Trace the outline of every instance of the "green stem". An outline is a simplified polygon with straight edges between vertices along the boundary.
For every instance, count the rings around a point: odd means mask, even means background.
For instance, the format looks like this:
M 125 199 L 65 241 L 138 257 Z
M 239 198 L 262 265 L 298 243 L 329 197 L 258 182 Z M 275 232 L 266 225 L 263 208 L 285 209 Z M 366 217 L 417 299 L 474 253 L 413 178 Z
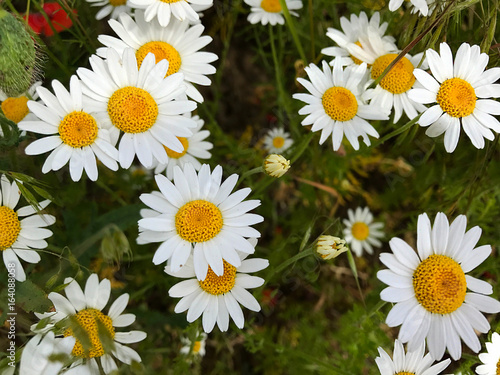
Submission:
M 378 142 L 374 143 L 372 147 L 377 147 L 384 143 L 386 141 L 406 131 L 412 127 L 419 119 L 421 115 L 420 113 L 420 115 L 416 117 L 404 125 L 402 126 L 390 133 L 381 138 Z
M 316 56 L 315 53 L 315 44 L 314 25 L 313 4 L 313 0 L 309 0 L 308 4 L 308 8 L 310 21 L 310 33 L 311 53 L 311 61 L 314 61 Z
M 239 186 L 240 183 L 248 177 L 254 174 L 265 172 L 264 171 L 262 166 L 259 167 L 257 167 L 250 170 L 248 170 L 241 175 L 236 185 L 236 187 Z
M 269 25 L 270 39 L 271 48 L 274 65 L 275 72 L 278 90 L 279 94 L 280 101 L 284 106 L 286 99 L 286 93 L 284 89 L 281 74 L 280 65 L 278 59 L 275 43 L 274 37 L 273 26 Z
M 304 258 L 310 255 L 313 255 L 314 249 L 313 245 L 307 249 L 301 252 L 286 260 L 274 269 L 274 272 L 268 277 L 268 281 L 276 274 L 278 274 L 285 269 L 295 263 L 299 260 Z M 267 280 L 266 283 L 264 284 L 267 284 Z
M 282 9 L 286 24 L 290 30 L 293 39 L 300 56 L 300 57 L 304 62 L 305 65 L 307 61 L 307 59 L 301 44 L 295 27 L 286 3 L 286 0 L 279 0 L 280 5 Z

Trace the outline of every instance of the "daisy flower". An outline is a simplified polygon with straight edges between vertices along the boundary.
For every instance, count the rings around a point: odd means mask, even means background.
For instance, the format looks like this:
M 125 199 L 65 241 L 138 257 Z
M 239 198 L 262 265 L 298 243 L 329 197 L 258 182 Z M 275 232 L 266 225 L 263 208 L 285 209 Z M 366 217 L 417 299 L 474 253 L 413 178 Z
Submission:
M 378 240 L 384 236 L 381 230 L 384 226 L 383 223 L 373 222 L 373 216 L 368 207 L 361 208 L 359 207 L 354 211 L 348 208 L 348 219 L 344 219 L 343 222 L 345 226 L 344 233 L 344 237 L 346 241 L 357 256 L 360 257 L 364 250 L 369 254 L 373 254 L 373 246 L 379 247 L 383 244 Z
M 269 264 L 268 260 L 258 258 L 246 259 L 247 254 L 238 254 L 242 264 L 236 267 L 224 261 L 224 271 L 218 277 L 209 266 L 206 278 L 202 282 L 195 277 L 195 271 L 193 261 L 190 257 L 183 268 L 173 273 L 171 267 L 167 266 L 164 271 L 173 276 L 187 279 L 173 286 L 169 291 L 170 297 L 181 298 L 173 310 L 178 314 L 187 310 L 187 321 L 192 323 L 202 315 L 202 325 L 205 332 L 210 333 L 216 324 L 223 333 L 228 330 L 230 316 L 238 328 L 242 329 L 244 325 L 244 317 L 240 304 L 252 311 L 258 312 L 261 308 L 257 300 L 245 289 L 256 288 L 264 284 L 264 279 L 247 274 L 259 271 L 266 268 Z M 256 241 L 248 245 L 254 247 Z
M 35 249 L 44 249 L 48 245 L 45 239 L 51 236 L 53 232 L 43 227 L 46 227 L 55 223 L 55 217 L 47 214 L 40 214 L 31 206 L 26 206 L 14 211 L 14 210 L 20 199 L 21 193 L 15 181 L 10 183 L 5 175 L 0 176 L 1 187 L 0 194 L 0 229 L 0 250 L 2 253 L 4 263 L 10 275 L 14 267 L 14 278 L 18 281 L 25 281 L 26 277 L 24 270 L 19 259 L 20 258 L 29 263 L 38 263 L 41 258 Z M 47 207 L 50 202 L 48 199 L 39 203 L 41 209 Z
M 87 2 L 92 4 L 92 6 L 96 6 L 103 7 L 96 13 L 96 20 L 100 20 L 110 15 L 111 19 L 116 19 L 120 14 L 125 13 L 131 13 L 132 9 L 130 5 L 128 0 L 86 0 Z
M 479 354 L 479 358 L 483 364 L 476 367 L 475 372 L 480 375 L 496 375 L 500 367 L 500 336 L 497 332 L 493 332 L 491 339 L 491 342 L 487 342 L 486 345 L 487 352 Z
M 143 219 L 139 220 L 139 231 L 138 244 L 162 242 L 153 258 L 153 264 L 159 264 L 169 260 L 172 272 L 177 272 L 186 262 L 190 254 L 194 255 L 194 269 L 199 280 L 205 280 L 209 267 L 220 277 L 224 271 L 224 262 L 238 268 L 241 262 L 236 249 L 250 255 L 255 250 L 244 237 L 260 237 L 260 233 L 249 226 L 262 222 L 263 216 L 246 213 L 260 205 L 260 200 L 243 201 L 251 192 L 250 188 L 241 189 L 231 194 L 238 180 L 238 175 L 233 174 L 221 184 L 222 168 L 218 165 L 211 174 L 209 165 L 204 164 L 197 174 L 192 164 L 186 164 L 183 171 L 178 165 L 174 169 L 174 184 L 163 175 L 154 176 L 161 192 L 140 195 L 140 200 L 153 210 L 141 210 Z
M 58 360 L 51 360 L 50 356 L 57 356 L 60 360 L 60 356 L 69 356 L 75 344 L 75 338 L 71 336 L 63 338 L 55 338 L 54 332 L 50 331 L 44 336 L 40 334 L 35 335 L 26 345 L 21 354 L 19 374 L 22 375 L 57 375 L 64 366 L 64 363 Z
M 293 97 L 308 104 L 299 110 L 299 115 L 308 115 L 302 122 L 302 126 L 313 125 L 311 129 L 313 132 L 321 130 L 321 137 L 319 143 L 323 144 L 331 134 L 334 151 L 338 150 L 345 135 L 355 150 L 359 149 L 358 137 L 361 136 L 366 145 L 370 145 L 369 135 L 378 138 L 380 134 L 365 120 L 386 120 L 389 116 L 380 108 L 373 105 L 365 105 L 361 98 L 362 91 L 361 87 L 365 84 L 366 74 L 366 64 L 355 65 L 342 69 L 340 58 L 335 58 L 333 69 L 323 60 L 323 72 L 314 63 L 305 69 L 311 81 L 300 78 L 296 79 L 312 94 L 294 94 Z
M 182 340 L 183 346 L 180 350 L 180 353 L 187 355 L 191 354 L 195 356 L 199 356 L 201 357 L 205 356 L 206 352 L 205 348 L 206 344 L 207 334 L 205 333 L 197 333 L 198 340 L 194 341 L 194 343 L 186 337 L 180 339 Z
M 42 83 L 39 81 L 32 85 L 26 93 L 21 95 L 17 97 L 9 97 L 0 89 L 0 96 L 1 106 L 2 112 L 6 118 L 12 121 L 17 124 L 24 119 L 33 119 L 34 117 L 30 112 L 27 104 L 30 99 L 33 100 L 39 99 L 36 90 Z M 0 129 L 0 135 L 2 135 L 1 127 Z
M 169 1 L 161 0 L 128 0 L 133 8 L 145 9 L 145 21 L 150 22 L 153 18 L 157 17 L 159 23 L 162 27 L 166 27 L 171 21 L 171 15 L 181 21 L 187 20 L 191 22 L 199 21 L 199 14 L 193 9 L 192 5 L 209 6 L 213 6 L 213 0 L 167 0 Z
M 424 105 L 414 101 L 408 97 L 408 92 L 414 85 L 416 81 L 413 71 L 423 58 L 423 52 L 414 56 L 406 55 L 388 72 L 380 82 L 375 89 L 367 90 L 363 96 L 364 100 L 370 100 L 370 103 L 381 107 L 387 111 L 391 111 L 393 107 L 395 112 L 394 118 L 394 122 L 399 121 L 404 110 L 409 119 L 415 118 L 418 114 L 426 109 Z M 368 28 L 367 34 L 359 37 L 359 45 L 355 43 L 348 43 L 345 48 L 354 56 L 360 60 L 370 65 L 370 79 L 369 84 L 378 78 L 399 54 L 396 46 L 385 43 L 373 28 Z
M 369 20 L 365 12 L 361 12 L 359 15 L 351 14 L 349 21 L 346 17 L 341 17 L 340 20 L 342 31 L 332 28 L 328 28 L 326 35 L 336 43 L 339 47 L 329 47 L 322 49 L 321 53 L 328 56 L 341 57 L 342 65 L 349 65 L 354 63 L 359 65 L 363 62 L 350 54 L 348 50 L 345 48 L 347 44 L 352 43 L 360 45 L 360 37 L 368 32 L 368 28 L 379 36 L 386 47 L 396 49 L 394 36 L 384 36 L 386 30 L 388 26 L 387 22 L 380 24 L 380 15 L 377 11 Z
M 348 251 L 348 247 L 346 245 L 346 240 L 334 236 L 328 235 L 321 235 L 318 239 L 316 246 L 316 251 L 321 258 L 325 260 L 329 260 L 335 258 L 341 254 Z
M 36 155 L 52 151 L 47 158 L 42 168 L 42 172 L 46 173 L 52 170 L 57 171 L 69 162 L 70 175 L 73 181 L 79 181 L 84 170 L 92 181 L 97 180 L 98 176 L 96 157 L 107 167 L 114 171 L 118 169 L 118 152 L 112 144 L 109 131 L 102 128 L 100 119 L 87 109 L 83 104 L 81 83 L 76 76 L 72 76 L 70 82 L 70 92 L 68 92 L 60 82 L 55 80 L 51 83 L 56 95 L 51 94 L 48 90 L 42 87 L 36 88 L 42 102 L 28 101 L 28 106 L 35 116 L 35 120 L 23 120 L 18 125 L 20 129 L 49 136 L 38 139 L 26 147 L 25 152 L 29 155 Z
M 185 94 L 198 102 L 203 102 L 203 97 L 192 83 L 208 87 L 212 82 L 206 75 L 215 73 L 216 69 L 210 64 L 218 59 L 216 54 L 209 52 L 201 52 L 200 49 L 208 45 L 213 39 L 209 36 L 202 36 L 205 27 L 200 24 L 190 27 L 188 23 L 174 20 L 166 27 L 161 26 L 158 21 L 146 22 L 144 12 L 136 10 L 135 21 L 127 14 L 120 16 L 119 22 L 114 20 L 109 21 L 110 26 L 121 39 L 102 34 L 98 37 L 99 41 L 107 47 L 97 49 L 97 54 L 106 59 L 108 47 L 122 55 L 125 49 L 133 48 L 139 68 L 148 53 L 154 53 L 157 63 L 163 59 L 169 61 L 167 76 L 179 72 L 184 74 L 184 83 L 187 87 Z
M 197 115 L 191 117 L 191 113 L 187 117 L 192 118 L 197 124 L 196 128 L 192 129 L 193 135 L 189 137 L 180 137 L 178 138 L 183 145 L 184 149 L 182 152 L 177 152 L 165 147 L 168 157 L 167 164 L 158 164 L 155 169 L 155 175 L 166 171 L 166 175 L 168 179 L 172 180 L 174 167 L 178 165 L 179 167 L 184 168 L 184 165 L 188 163 L 192 164 L 196 171 L 200 171 L 201 164 L 197 159 L 207 159 L 211 158 L 211 154 L 208 150 L 213 149 L 213 144 L 205 140 L 211 133 L 207 130 L 201 130 L 205 122 Z
M 274 128 L 269 131 L 264 138 L 264 147 L 266 151 L 270 153 L 281 154 L 285 152 L 286 150 L 290 148 L 293 143 L 289 133 L 285 132 L 283 128 Z
M 251 24 L 262 23 L 263 26 L 267 24 L 274 25 L 279 24 L 283 25 L 285 22 L 282 9 L 279 0 L 243 0 L 248 5 L 252 7 L 247 19 Z M 298 16 L 298 15 L 294 10 L 301 9 L 303 5 L 301 0 L 284 0 L 291 15 Z
M 429 13 L 435 6 L 435 0 L 409 0 L 413 6 L 412 13 L 418 12 L 422 16 L 426 17 Z M 389 10 L 394 11 L 400 8 L 405 0 L 389 0 Z
M 54 306 L 54 311 L 41 314 L 35 313 L 38 318 L 48 320 L 47 324 L 41 331 L 54 330 L 61 324 L 54 326 L 65 319 L 71 322 L 61 333 L 64 337 L 74 336 L 76 340 L 71 352 L 75 360 L 71 367 L 65 374 L 95 373 L 94 369 L 98 369 L 98 360 L 106 375 L 118 369 L 114 357 L 123 363 L 130 364 L 134 361 L 141 362 L 141 358 L 136 351 L 122 344 L 135 343 L 146 339 L 146 333 L 141 331 L 116 332 L 116 328 L 127 327 L 135 321 L 135 314 L 122 314 L 129 300 L 129 294 L 123 294 L 112 303 L 106 316 L 102 311 L 109 301 L 111 289 L 111 285 L 109 279 L 103 279 L 100 283 L 96 274 L 91 274 L 87 280 L 84 291 L 74 279 L 66 278 L 63 283 L 68 284 L 64 289 L 66 297 L 58 293 L 52 292 L 48 295 Z M 83 345 L 78 336 L 74 331 L 72 325 L 78 325 L 80 329 L 84 330 L 90 342 L 90 345 Z M 101 341 L 103 334 L 102 327 L 113 341 L 113 349 L 105 347 Z M 36 332 L 40 332 L 34 324 L 31 329 Z
M 484 148 L 484 139 L 493 140 L 494 136 L 492 130 L 500 133 L 500 123 L 493 115 L 500 115 L 500 103 L 494 100 L 487 99 L 500 97 L 500 85 L 495 83 L 500 77 L 500 68 L 494 68 L 484 71 L 489 59 L 487 54 L 481 53 L 478 45 L 469 46 L 466 42 L 459 47 L 454 62 L 450 47 L 445 43 L 440 43 L 440 54 L 431 49 L 426 51 L 427 59 L 433 76 L 419 69 L 414 70 L 414 75 L 424 88 L 411 90 L 409 96 L 413 101 L 425 104 L 438 103 L 425 111 L 419 119 L 419 125 L 425 127 L 430 126 L 425 133 L 431 137 L 436 137 L 444 133 L 444 143 L 446 151 L 450 153 L 454 151 L 458 143 L 461 126 L 476 148 L 480 149 Z
M 481 235 L 481 229 L 477 226 L 466 232 L 467 219 L 464 215 L 458 216 L 450 226 L 444 213 L 437 213 L 433 228 L 428 217 L 425 213 L 418 217 L 417 253 L 405 242 L 398 238 L 392 238 L 389 244 L 393 253 L 382 253 L 379 259 L 390 269 L 378 271 L 377 278 L 390 286 L 381 291 L 381 299 L 388 302 L 396 303 L 387 316 L 386 323 L 391 327 L 401 326 L 398 338 L 404 343 L 408 342 L 408 350 L 414 350 L 427 339 L 427 345 L 433 358 L 439 360 L 444 354 L 446 347 L 454 361 L 461 357 L 461 338 L 472 351 L 479 352 L 481 345 L 474 330 L 484 333 L 489 332 L 490 324 L 480 312 L 493 313 L 500 313 L 500 302 L 487 296 L 493 292 L 491 285 L 486 282 L 466 274 L 483 262 L 491 252 L 491 245 L 486 245 L 474 248 Z
M 375 360 L 381 375 L 407 374 L 418 375 L 435 375 L 439 374 L 452 362 L 449 358 L 431 366 L 434 360 L 429 353 L 424 356 L 425 348 L 425 343 L 422 343 L 416 350 L 405 354 L 403 345 L 400 340 L 395 340 L 393 358 L 392 358 L 380 347 L 378 348 L 379 356 Z
M 124 51 L 122 61 L 116 51 L 110 48 L 105 61 L 94 55 L 90 59 L 93 70 L 79 68 L 77 72 L 84 84 L 83 91 L 91 108 L 95 111 L 96 117 L 102 120 L 105 128 L 109 128 L 112 141 L 116 142 L 123 132 L 118 148 L 120 165 L 124 168 L 129 168 L 135 156 L 144 167 L 151 168 L 155 160 L 161 163 L 167 163 L 168 159 L 164 146 L 180 153 L 185 149 L 177 137 L 188 137 L 192 135 L 190 128 L 196 127 L 196 123 L 191 119 L 180 115 L 190 112 L 196 108 L 196 103 L 178 98 L 185 93 L 182 73 L 175 73 L 165 78 L 169 63 L 164 59 L 155 65 L 155 58 L 152 53 L 147 55 L 138 70 L 137 62 L 134 52 L 130 47 Z

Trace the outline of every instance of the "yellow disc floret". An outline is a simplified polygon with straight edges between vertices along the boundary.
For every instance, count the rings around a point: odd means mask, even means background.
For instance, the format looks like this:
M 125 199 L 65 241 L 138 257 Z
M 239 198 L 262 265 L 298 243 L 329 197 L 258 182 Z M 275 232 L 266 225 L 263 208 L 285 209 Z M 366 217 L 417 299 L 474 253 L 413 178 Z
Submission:
M 416 80 L 413 74 L 414 66 L 406 57 L 404 57 L 397 62 L 379 83 L 382 88 L 394 94 L 400 94 L 410 90 Z M 373 79 L 377 79 L 399 54 L 387 54 L 377 58 L 373 64 L 371 72 L 371 76 Z
M 261 3 L 261 8 L 270 13 L 277 13 L 282 11 L 281 4 L 280 6 L 279 0 L 262 0 Z
M 16 212 L 6 206 L 0 206 L 0 251 L 6 250 L 6 249 L 11 247 L 15 242 L 21 230 L 21 226 Z
M 285 140 L 283 137 L 279 136 L 275 137 L 274 137 L 272 142 L 274 147 L 277 148 L 282 148 L 284 146 Z
M 153 53 L 156 59 L 156 63 L 160 62 L 161 60 L 165 59 L 169 62 L 168 69 L 166 76 L 168 76 L 179 71 L 182 62 L 181 57 L 178 51 L 171 45 L 165 42 L 161 41 L 151 41 L 141 46 L 136 52 L 136 57 L 139 68 L 144 60 L 148 53 Z
M 16 97 L 10 97 L 5 100 L 1 103 L 1 108 L 6 118 L 16 123 L 16 124 L 23 120 L 25 116 L 29 113 L 29 109 L 27 105 L 28 99 L 26 96 Z
M 198 354 L 201 348 L 201 341 L 195 341 L 194 345 L 193 346 L 193 350 L 192 350 L 194 354 Z
M 432 313 L 441 314 L 448 314 L 454 311 L 460 307 L 464 301 L 466 293 L 467 286 L 464 272 L 459 264 L 448 256 L 435 254 L 422 261 L 413 274 L 413 285 L 417 301 L 427 310 Z
M 81 334 L 87 335 L 88 340 L 91 344 L 87 347 L 84 347 L 79 339 L 75 335 L 71 327 L 64 332 L 64 337 L 73 336 L 77 339 L 72 351 L 72 356 L 87 358 L 101 357 L 105 352 L 100 337 L 107 334 L 113 340 L 115 335 L 112 319 L 97 309 L 89 308 L 80 311 L 74 316 L 82 330 Z M 104 328 L 106 332 L 99 331 L 100 328 Z
M 175 3 L 181 1 L 187 1 L 185 0 L 160 0 L 161 2 L 168 3 L 168 4 Z
M 322 104 L 326 113 L 334 120 L 344 122 L 352 119 L 356 115 L 358 108 L 357 100 L 350 90 L 342 87 L 330 87 L 324 94 L 322 98 Z
M 367 224 L 363 222 L 355 222 L 352 226 L 352 227 L 351 231 L 354 238 L 360 241 L 365 241 L 367 237 L 368 238 L 370 230 Z
M 88 146 L 94 143 L 98 133 L 98 127 L 96 121 L 93 116 L 85 112 L 79 111 L 73 111 L 65 116 L 59 125 L 58 130 L 61 140 L 66 144 L 74 148 L 78 148 Z
M 209 266 L 208 270 L 207 275 L 204 281 L 199 281 L 200 287 L 206 292 L 213 295 L 218 295 L 226 293 L 230 291 L 235 285 L 236 269 L 235 267 L 223 260 L 224 267 L 224 271 L 222 276 L 217 276 Z
M 182 152 L 176 152 L 165 146 L 164 147 L 168 156 L 171 158 L 178 159 L 185 155 L 187 151 L 189 146 L 189 142 L 187 138 L 183 137 L 177 137 L 180 142 L 181 142 L 184 149 Z
M 177 232 L 181 238 L 191 243 L 204 242 L 209 240 L 216 236 L 221 231 L 223 224 L 222 214 L 219 208 L 212 203 L 204 200 L 195 200 L 185 204 L 180 208 L 175 217 L 175 224 Z
M 496 375 L 500 375 L 500 360 L 499 360 L 496 367 Z
M 414 375 L 416 374 L 412 372 L 402 371 L 395 374 L 396 375 Z
M 108 101 L 107 110 L 112 123 L 119 129 L 127 133 L 141 133 L 146 131 L 152 127 L 156 122 L 158 114 L 158 105 L 149 92 L 143 89 L 130 86 L 116 90 Z
M 474 112 L 477 99 L 474 88 L 466 81 L 460 78 L 451 78 L 442 83 L 436 97 L 436 101 L 444 112 L 453 117 L 459 118 L 468 116 Z
M 125 5 L 127 1 L 128 0 L 109 0 L 109 4 L 115 7 Z

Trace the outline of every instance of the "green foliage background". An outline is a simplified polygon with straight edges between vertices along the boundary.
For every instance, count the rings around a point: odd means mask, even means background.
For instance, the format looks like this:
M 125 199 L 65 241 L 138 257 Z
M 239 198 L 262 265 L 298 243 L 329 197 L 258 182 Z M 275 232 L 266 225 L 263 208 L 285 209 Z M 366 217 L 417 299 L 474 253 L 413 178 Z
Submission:
M 411 49 L 412 54 L 436 47 L 444 40 L 456 51 L 461 43 L 479 44 L 490 57 L 489 67 L 499 66 L 500 33 L 496 28 L 498 0 L 443 1 L 448 9 L 444 15 L 438 10 L 425 19 L 405 11 L 390 12 L 382 0 L 349 1 L 305 0 L 299 18 L 292 19 L 303 53 L 302 57 L 287 25 L 272 28 L 247 23 L 248 6 L 240 0 L 216 0 L 214 7 L 206 11 L 202 21 L 214 41 L 206 49 L 219 55 L 212 86 L 200 88 L 206 100 L 196 111 L 205 121 L 214 147 L 210 166 L 223 165 L 225 178 L 234 172 L 244 176 L 240 185 L 252 187 L 252 199 L 262 199 L 262 204 L 255 212 L 265 217 L 264 223 L 255 226 L 262 234 L 255 256 L 269 259 L 270 267 L 259 273 L 267 283 L 253 292 L 263 308 L 259 314 L 245 311 L 246 323 L 242 331 L 231 324 L 229 332 L 221 334 L 217 328 L 208 336 L 206 356 L 201 360 L 179 354 L 182 335 L 194 339 L 201 322 L 188 325 L 184 315 L 172 312 L 177 300 L 168 297 L 168 289 L 178 281 L 151 262 L 157 245 L 136 245 L 141 193 L 157 190 L 152 174 L 139 168 L 114 172 L 101 167 L 96 184 L 83 177 L 78 184 L 71 181 L 67 168 L 44 175 L 40 170 L 46 156 L 26 156 L 23 149 L 36 138 L 32 133 L 23 138 L 14 130 L 1 140 L 0 169 L 25 183 L 24 199 L 50 197 L 54 202 L 46 210 L 58 218 L 39 265 L 25 265 L 29 281 L 17 284 L 18 344 L 19 348 L 30 338 L 30 325 L 38 321 L 33 312 L 45 312 L 52 304 L 45 296 L 52 291 L 60 291 L 65 277 L 76 277 L 82 285 L 92 271 L 113 281 L 112 301 L 124 292 L 131 296 L 127 311 L 138 315 L 132 329 L 147 331 L 148 338 L 134 347 L 142 357 L 142 364 L 120 367 L 120 374 L 174 374 L 197 373 L 222 374 L 379 374 L 374 361 L 379 345 L 391 354 L 398 331 L 383 324 L 391 306 L 380 301 L 379 292 L 385 287 L 375 276 L 382 267 L 377 254 L 389 251 L 388 240 L 396 235 L 413 245 L 416 240 L 417 215 L 426 211 L 432 219 L 438 211 L 445 212 L 450 220 L 460 214 L 468 215 L 468 228 L 478 225 L 484 230 L 479 245 L 492 244 L 494 253 L 471 274 L 493 284 L 495 299 L 500 298 L 498 245 L 500 229 L 500 161 L 497 137 L 482 150 L 475 149 L 463 132 L 455 153 L 445 153 L 442 138 L 432 139 L 426 136 L 423 129 L 403 118 L 396 125 L 388 121 L 373 122 L 382 138 L 356 152 L 347 144 L 338 152 L 332 152 L 331 140 L 319 147 L 319 136 L 299 124 L 303 117 L 296 114 L 303 104 L 290 96 L 301 91 L 294 78 L 304 76 L 303 65 L 322 62 L 321 49 L 334 44 L 325 34 L 328 27 L 340 28 L 339 17 L 364 11 L 370 14 L 379 9 L 383 21 L 389 22 L 388 34 L 394 36 L 401 50 L 423 32 L 423 38 Z M 56 78 L 66 85 L 79 66 L 88 67 L 88 57 L 96 51 L 98 34 L 114 35 L 106 22 L 93 19 L 97 10 L 82 0 L 57 0 L 64 7 L 78 10 L 73 27 L 50 38 L 37 38 L 44 57 L 44 87 Z M 368 205 L 378 220 L 385 223 L 384 247 L 351 263 L 345 254 L 329 263 L 319 259 L 312 250 L 319 234 L 342 235 L 342 221 L 348 209 Z M 263 163 L 262 137 L 269 128 L 280 125 L 291 132 L 295 145 L 286 155 L 292 162 L 291 171 L 277 181 L 263 174 L 244 174 Z M 446 372 L 472 373 L 478 357 L 464 346 L 463 359 L 451 365 Z M 0 280 L 0 337 L 6 337 L 6 271 L 2 268 Z M 24 14 L 26 1 L 4 0 L 4 8 Z M 31 11 L 40 11 L 41 0 L 30 0 Z M 493 330 L 498 330 L 498 316 L 488 315 Z M 481 335 L 483 344 L 491 336 Z M 0 350 L 8 349 L 2 339 Z M 11 126 L 4 117 L 1 123 Z

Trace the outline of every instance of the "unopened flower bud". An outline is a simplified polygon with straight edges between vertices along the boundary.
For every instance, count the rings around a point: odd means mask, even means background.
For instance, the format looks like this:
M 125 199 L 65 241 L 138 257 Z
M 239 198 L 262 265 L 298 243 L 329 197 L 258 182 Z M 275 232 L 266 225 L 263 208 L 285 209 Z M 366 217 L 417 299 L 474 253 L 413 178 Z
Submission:
M 289 170 L 290 166 L 290 161 L 286 159 L 281 155 L 275 154 L 269 154 L 265 159 L 263 167 L 265 172 L 272 177 L 279 178 L 285 174 Z
M 332 236 L 328 235 L 321 235 L 318 240 L 316 250 L 319 255 L 324 259 L 327 260 L 335 258 L 342 253 L 347 251 L 346 241 L 337 237 Z

